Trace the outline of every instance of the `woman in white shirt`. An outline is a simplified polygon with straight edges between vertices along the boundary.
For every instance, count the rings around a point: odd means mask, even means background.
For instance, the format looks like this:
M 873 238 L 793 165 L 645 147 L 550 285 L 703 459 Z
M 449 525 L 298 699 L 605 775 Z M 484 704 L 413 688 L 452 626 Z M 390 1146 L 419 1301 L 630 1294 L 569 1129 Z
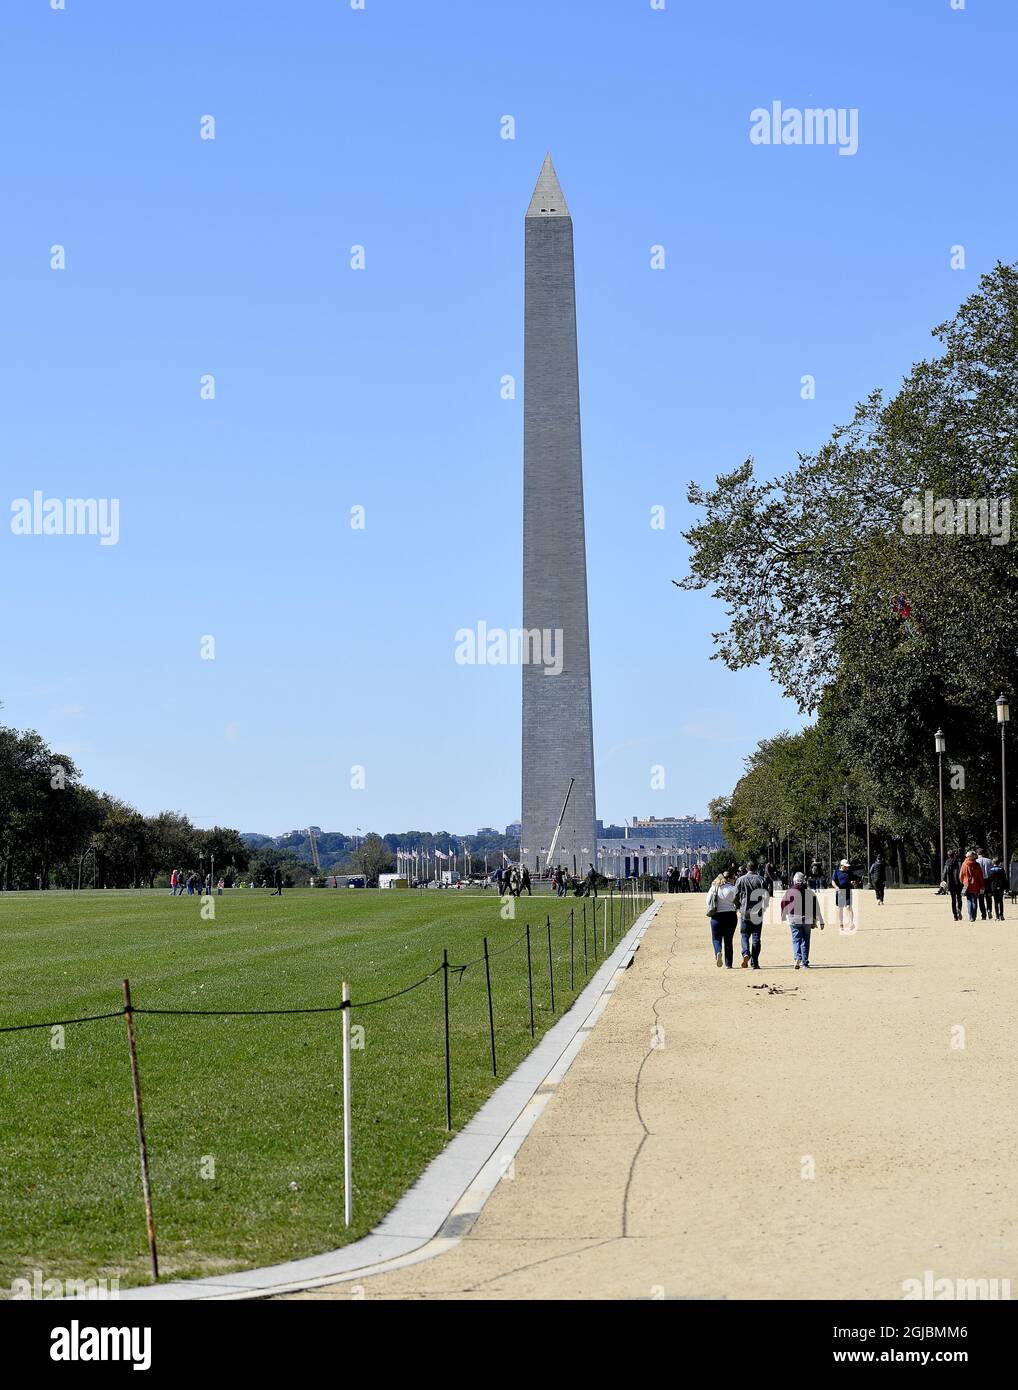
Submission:
M 736 874 L 733 867 L 714 880 L 708 893 L 706 907 L 710 922 L 712 947 L 717 967 L 733 968 L 733 948 L 734 934 L 739 919 L 736 904 Z

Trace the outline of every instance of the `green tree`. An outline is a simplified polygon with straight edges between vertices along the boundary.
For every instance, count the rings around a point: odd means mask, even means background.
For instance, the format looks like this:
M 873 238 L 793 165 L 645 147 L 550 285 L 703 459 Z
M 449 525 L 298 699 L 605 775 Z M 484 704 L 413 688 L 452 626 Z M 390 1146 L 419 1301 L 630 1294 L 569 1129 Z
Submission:
M 943 510 L 941 530 L 916 531 L 917 506 L 924 522 L 940 501 L 982 500 L 1001 524 L 1018 502 L 1018 266 L 998 264 L 953 318 L 933 331 L 944 347 L 940 356 L 918 363 L 890 401 L 875 391 L 821 449 L 772 481 L 756 479 L 751 461 L 716 479 L 713 489 L 691 485 L 688 497 L 706 513 L 685 535 L 692 552 L 684 590 L 711 589 L 725 606 L 727 625 L 715 635 L 716 656 L 733 669 L 765 661 L 778 684 L 807 712 L 818 712 L 818 735 L 830 752 L 830 764 L 851 772 L 902 851 L 906 844 L 920 864 L 932 865 L 937 826 L 934 730 L 941 725 L 964 781 L 948 810 L 954 832 L 999 847 L 999 791 L 993 705 L 998 691 L 1013 692 L 1018 684 L 1018 650 L 1008 620 L 1018 589 L 1018 548 L 987 535 L 945 528 L 958 509 Z M 785 815 L 780 802 L 767 802 L 769 815 Z

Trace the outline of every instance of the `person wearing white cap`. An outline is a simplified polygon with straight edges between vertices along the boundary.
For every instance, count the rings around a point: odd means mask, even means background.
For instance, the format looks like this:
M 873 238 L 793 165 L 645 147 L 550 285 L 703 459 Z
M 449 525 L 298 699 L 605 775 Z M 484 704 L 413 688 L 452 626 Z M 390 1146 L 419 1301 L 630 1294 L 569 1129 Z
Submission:
M 835 904 L 837 909 L 839 930 L 844 930 L 844 915 L 847 909 L 848 917 L 848 926 L 850 931 L 854 929 L 854 921 L 852 905 L 852 893 L 853 877 L 850 863 L 848 859 L 842 859 L 839 866 L 832 874 L 831 885 L 835 890 Z

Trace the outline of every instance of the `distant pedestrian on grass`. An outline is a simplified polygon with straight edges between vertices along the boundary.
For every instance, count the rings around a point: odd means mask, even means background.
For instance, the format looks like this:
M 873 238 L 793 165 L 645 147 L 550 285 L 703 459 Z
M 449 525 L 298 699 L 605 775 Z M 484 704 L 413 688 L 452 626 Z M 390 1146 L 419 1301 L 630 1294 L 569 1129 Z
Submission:
M 869 877 L 870 885 L 874 889 L 877 905 L 883 905 L 886 882 L 886 867 L 881 853 L 878 853 L 869 870 Z
M 588 896 L 592 896 L 596 899 L 598 895 L 598 891 L 597 872 L 592 864 L 590 864 L 586 878 L 586 890 Z
M 496 869 L 494 878 L 500 898 L 503 894 L 504 889 L 503 884 L 503 871 L 501 866 Z
M 831 886 L 835 891 L 835 905 L 837 909 L 839 930 L 844 931 L 844 913 L 848 912 L 848 923 L 850 931 L 854 929 L 854 917 L 852 901 L 853 876 L 849 859 L 842 859 L 838 867 L 832 875 Z
M 273 881 L 274 887 L 272 895 L 282 896 L 283 888 L 283 876 L 280 868 L 277 866 L 273 873 Z
M 710 923 L 711 942 L 717 966 L 733 969 L 733 951 L 734 935 L 738 919 L 736 904 L 736 883 L 734 869 L 730 869 L 716 877 L 707 893 L 706 908 Z
M 520 877 L 520 896 L 524 890 L 530 896 L 532 896 L 530 871 L 525 865 L 522 869 Z
M 798 871 L 793 878 L 792 885 L 784 894 L 781 901 L 781 916 L 788 921 L 791 931 L 793 948 L 794 968 L 810 968 L 809 958 L 811 931 L 818 924 L 823 931 L 824 923 L 817 895 L 807 884 L 805 875 Z
M 955 921 L 962 921 L 962 906 L 964 891 L 960 876 L 960 872 L 963 862 L 958 851 L 951 850 L 943 866 L 942 873 L 942 880 L 951 898 L 952 914 Z
M 769 897 L 764 879 L 757 871 L 757 865 L 754 859 L 747 861 L 746 872 L 736 880 L 736 904 L 740 912 L 741 922 L 742 968 L 759 969 L 762 927 Z
M 983 915 L 985 919 L 985 909 L 983 905 L 983 897 L 985 890 L 985 880 L 975 850 L 969 850 L 961 867 L 959 877 L 967 901 L 969 922 L 974 922 L 976 918 L 977 906 L 983 907 Z
M 177 880 L 177 872 L 175 868 L 171 873 L 170 880 L 170 896 L 176 896 Z

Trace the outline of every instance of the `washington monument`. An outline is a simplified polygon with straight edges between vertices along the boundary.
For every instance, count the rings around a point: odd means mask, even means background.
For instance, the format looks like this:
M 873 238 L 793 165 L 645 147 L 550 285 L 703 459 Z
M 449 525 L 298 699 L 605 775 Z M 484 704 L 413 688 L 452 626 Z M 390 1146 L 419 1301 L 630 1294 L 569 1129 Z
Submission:
M 572 222 L 549 155 L 545 159 L 525 219 L 523 628 L 528 632 L 558 631 L 562 662 L 560 674 L 547 674 L 545 665 L 523 664 L 522 691 L 523 722 L 521 863 L 544 870 L 565 801 L 567 805 L 551 862 L 583 875 L 596 859 L 596 839 L 591 694 L 573 255 Z

